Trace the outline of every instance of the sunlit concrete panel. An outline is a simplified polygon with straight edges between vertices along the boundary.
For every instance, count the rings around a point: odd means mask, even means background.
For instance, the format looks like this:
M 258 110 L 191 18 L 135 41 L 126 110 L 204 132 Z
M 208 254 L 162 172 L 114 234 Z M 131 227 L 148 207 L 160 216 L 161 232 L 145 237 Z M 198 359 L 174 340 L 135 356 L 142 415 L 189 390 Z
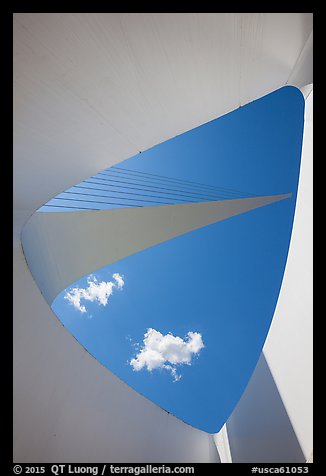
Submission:
M 124 384 L 89 355 L 60 323 L 41 294 L 26 264 L 20 245 L 21 229 L 34 211 L 56 195 L 79 182 L 150 147 L 220 116 L 287 84 L 298 86 L 307 98 L 311 90 L 312 74 L 312 13 L 189 13 L 185 14 L 125 13 L 16 13 L 14 17 L 14 106 L 14 415 L 14 461 L 19 462 L 144 462 L 200 462 L 219 461 L 213 437 L 184 424 L 148 401 Z M 305 457 L 312 458 L 311 311 L 311 235 L 308 230 L 311 222 L 312 156 L 311 123 L 306 116 L 304 147 L 297 208 L 288 263 L 278 305 L 264 351 L 273 380 Z M 49 302 L 57 292 L 98 265 L 96 260 L 72 267 L 77 274 L 62 277 L 48 251 L 45 255 L 32 240 L 25 250 L 34 266 L 33 273 Z M 238 456 L 242 451 L 239 439 L 231 441 L 231 445 L 224 445 L 222 460 L 229 460 L 228 447 Z M 76 248 L 66 259 L 76 260 L 80 250 Z M 46 270 L 38 264 L 45 257 Z M 100 263 L 104 265 L 102 249 Z
M 227 429 L 231 455 L 233 463 L 302 463 L 306 461 L 302 451 L 273 378 L 271 374 L 263 354 L 262 353 L 256 368 L 242 397 L 227 422 Z
M 297 201 L 290 247 L 281 290 L 270 330 L 268 334 L 264 348 L 264 354 L 281 396 L 301 446 L 307 459 L 312 452 L 313 446 L 313 116 L 313 92 L 306 101 L 305 120 L 301 165 Z

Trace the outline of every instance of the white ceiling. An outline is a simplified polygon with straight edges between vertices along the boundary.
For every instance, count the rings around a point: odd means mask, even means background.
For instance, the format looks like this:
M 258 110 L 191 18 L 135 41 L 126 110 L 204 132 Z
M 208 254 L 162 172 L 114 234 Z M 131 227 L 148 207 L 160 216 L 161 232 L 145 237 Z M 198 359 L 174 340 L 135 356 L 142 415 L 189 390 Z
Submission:
M 60 192 L 105 168 L 239 107 L 288 83 L 300 87 L 312 81 L 311 70 L 307 65 L 312 42 L 312 13 L 16 13 L 14 17 L 14 194 L 15 222 L 18 231 L 26 218 L 36 209 Z

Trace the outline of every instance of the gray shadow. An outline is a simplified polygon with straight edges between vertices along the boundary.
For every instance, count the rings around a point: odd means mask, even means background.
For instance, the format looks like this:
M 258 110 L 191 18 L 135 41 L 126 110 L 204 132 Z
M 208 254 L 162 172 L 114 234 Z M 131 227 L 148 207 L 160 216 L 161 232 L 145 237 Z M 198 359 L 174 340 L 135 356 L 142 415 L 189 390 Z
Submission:
M 265 358 L 262 352 L 254 372 L 245 391 L 235 409 L 227 421 L 227 428 L 232 459 L 233 463 L 305 463 L 305 458 L 269 368 Z

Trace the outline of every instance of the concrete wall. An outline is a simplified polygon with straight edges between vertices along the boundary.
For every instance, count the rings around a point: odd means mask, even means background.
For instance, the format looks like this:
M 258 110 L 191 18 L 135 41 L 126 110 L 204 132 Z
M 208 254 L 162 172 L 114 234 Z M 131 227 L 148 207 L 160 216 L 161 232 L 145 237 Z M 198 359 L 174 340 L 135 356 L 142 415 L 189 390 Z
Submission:
M 306 99 L 305 122 L 301 166 L 297 202 L 292 235 L 287 263 L 280 293 L 272 324 L 265 343 L 264 350 L 265 357 L 299 441 L 306 458 L 311 454 L 313 446 L 313 93 Z
M 245 392 L 227 422 L 227 429 L 231 455 L 233 463 L 291 463 L 302 463 L 306 461 L 277 388 L 263 354 L 262 354 Z

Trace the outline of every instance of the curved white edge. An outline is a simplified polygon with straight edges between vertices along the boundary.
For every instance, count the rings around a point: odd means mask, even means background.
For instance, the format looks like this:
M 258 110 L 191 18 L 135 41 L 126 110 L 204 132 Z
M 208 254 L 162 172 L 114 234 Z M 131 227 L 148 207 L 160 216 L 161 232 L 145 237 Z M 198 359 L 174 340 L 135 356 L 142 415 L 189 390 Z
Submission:
M 195 13 L 189 14 L 158 13 L 133 14 L 43 13 L 15 13 L 13 18 L 14 134 L 14 201 L 15 211 L 26 209 L 34 211 L 56 195 L 88 177 L 160 143 L 245 105 L 287 84 L 302 85 L 306 67 L 298 68 L 298 64 L 309 65 L 298 58 L 309 58 L 308 54 L 302 54 L 312 29 L 312 13 Z M 291 81 L 291 74 L 296 65 L 298 70 Z
M 217 444 L 219 440 L 217 436 L 214 436 L 215 443 L 219 449 L 223 454 L 223 459 L 224 459 L 226 463 L 230 457 L 228 454 L 227 452 L 225 457 L 225 449 L 222 449 L 221 451 L 221 445 Z M 212 447 L 211 445 L 212 441 L 210 440 L 209 444 L 209 448 L 210 448 L 208 452 L 210 454 L 209 458 L 211 458 L 212 452 Z M 34 460 L 35 462 L 35 456 L 34 454 L 30 461 Z M 23 461 L 20 456 L 17 460 Z M 21 438 L 17 438 L 17 441 L 21 441 Z M 227 440 L 227 434 L 225 438 L 225 435 L 223 438 L 225 439 L 226 438 Z M 301 177 L 303 173 L 301 170 Z M 170 460 L 172 459 L 168 458 L 169 461 L 172 461 Z M 305 139 L 305 142 L 307 142 L 307 139 Z M 64 459 L 61 459 L 61 461 L 64 461 Z M 216 454 L 214 457 L 217 458 Z M 300 184 L 302 182 L 302 178 L 301 180 Z M 89 458 L 86 459 L 89 461 Z M 200 461 L 203 461 L 201 458 Z M 311 98 L 312 100 L 312 96 L 311 94 Z M 16 248 L 16 252 L 17 254 L 17 250 Z M 25 435 L 26 437 L 28 436 L 26 435 Z M 28 452 L 29 451 L 25 452 L 28 453 Z M 306 133 L 306 128 L 305 131 Z M 18 452 L 19 454 L 19 449 Z
M 313 447 L 313 123 L 312 119 L 313 109 L 313 91 L 306 102 L 302 155 L 297 200 L 292 234 L 288 257 L 281 289 L 271 326 L 264 347 L 264 354 L 283 401 L 296 434 L 306 458 L 311 454 Z
M 19 463 L 68 462 L 91 463 L 99 462 L 134 463 L 153 462 L 157 463 L 172 462 L 177 463 L 220 462 L 212 436 L 186 424 L 166 412 L 133 390 L 96 361 L 75 339 L 60 322 L 41 295 L 29 271 L 21 249 L 17 247 L 14 253 L 14 346 L 15 350 L 13 364 L 14 390 L 14 420 L 13 425 L 14 449 L 14 461 Z
M 189 232 L 278 201 L 290 198 L 291 194 L 277 195 L 173 205 L 83 212 L 55 213 L 35 213 L 23 229 L 22 242 L 25 257 L 33 276 L 46 300 L 50 305 L 58 294 L 79 279 L 106 266 L 142 250 Z
M 225 423 L 219 432 L 214 434 L 214 441 L 218 450 L 220 457 L 221 463 L 232 463 L 232 459 L 229 442 L 228 434 L 227 430 L 227 426 Z
M 104 369 L 79 346 L 76 355 L 95 368 L 94 381 L 86 381 L 82 371 L 74 373 L 74 364 L 65 359 L 65 349 L 78 344 L 60 324 L 42 297 L 31 276 L 20 247 L 20 228 L 38 207 L 57 194 L 87 177 L 138 152 L 217 117 L 293 81 L 307 98 L 299 73 L 304 60 L 304 48 L 312 28 L 312 14 L 227 14 L 217 29 L 218 19 L 211 13 L 206 18 L 189 14 L 184 25 L 168 14 L 158 23 L 150 18 L 124 16 L 120 25 L 114 18 L 111 37 L 106 39 L 114 43 L 117 53 L 109 79 L 115 86 L 109 109 L 97 101 L 101 88 L 93 88 L 96 75 L 101 78 L 101 72 L 87 66 L 100 52 L 98 48 L 81 49 L 78 43 L 76 52 L 82 51 L 83 59 L 79 64 L 74 48 L 83 35 L 73 35 L 74 30 L 86 32 L 84 21 L 68 14 L 15 14 L 14 23 L 14 323 L 14 458 L 17 462 L 79 461 L 120 460 L 144 460 L 148 454 L 156 461 L 210 461 L 218 458 L 212 449 L 213 438 L 197 430 L 189 432 L 181 425 L 159 424 L 158 428 L 166 429 L 160 439 L 148 418 L 133 419 L 133 402 L 127 412 L 134 424 L 130 429 L 122 417 L 117 427 L 110 422 L 111 408 L 114 422 L 118 419 L 115 410 L 123 416 L 126 407 L 119 407 L 115 393 L 98 376 Z M 204 74 L 186 84 L 180 74 L 188 63 L 193 68 L 193 51 L 187 51 L 185 39 L 190 31 L 196 32 L 198 42 L 195 57 L 205 68 L 197 68 L 197 74 L 207 70 L 219 80 L 209 82 Z M 166 72 L 174 70 L 176 77 L 162 77 L 161 83 L 152 73 L 152 57 L 143 53 L 149 45 L 157 45 L 165 36 L 169 39 L 169 54 L 162 49 L 157 64 L 164 64 Z M 234 32 L 241 41 L 232 51 L 221 43 L 218 52 L 213 48 L 213 61 L 207 54 L 206 37 L 210 47 L 217 31 L 223 40 L 228 31 L 226 19 L 234 23 Z M 224 67 L 228 75 L 243 80 L 231 84 L 222 77 L 220 65 L 224 58 L 229 66 L 240 59 L 240 71 Z M 89 449 L 93 438 L 97 441 L 95 428 L 98 423 L 102 439 L 91 455 Z M 114 73 L 120 78 L 134 78 L 126 95 L 126 83 L 115 82 Z M 99 32 L 98 23 L 94 29 L 92 23 L 99 21 L 95 14 L 87 25 L 88 33 Z M 137 54 L 141 55 L 143 72 L 147 70 L 146 84 L 142 81 Z M 93 421 L 86 411 L 95 396 L 99 405 L 92 407 Z M 132 106 L 132 112 L 126 127 L 124 108 Z M 299 424 L 295 424 L 303 446 L 305 438 Z M 130 55 L 130 37 L 138 53 Z M 129 404 L 129 393 L 122 392 L 121 399 Z M 275 365 L 275 380 L 283 380 Z M 119 118 L 126 134 L 121 137 Z M 182 92 L 175 104 L 175 94 L 178 90 Z M 100 54 L 106 54 L 111 48 L 104 48 Z M 260 66 L 254 75 L 252 65 Z M 143 41 L 154 34 L 154 41 Z M 107 415 L 108 402 L 113 403 Z M 85 78 L 84 85 L 76 79 Z M 157 84 L 162 86 L 158 95 Z M 249 82 L 253 76 L 257 82 Z M 106 116 L 103 126 L 103 111 Z M 295 411 L 291 419 L 296 420 Z
M 226 424 L 228 431 L 228 442 L 233 462 L 309 462 L 313 451 L 313 120 L 313 93 L 309 84 L 310 91 L 305 102 L 305 119 L 300 173 L 295 214 L 289 251 L 280 293 L 270 329 L 266 339 L 261 357 L 244 393 Z

